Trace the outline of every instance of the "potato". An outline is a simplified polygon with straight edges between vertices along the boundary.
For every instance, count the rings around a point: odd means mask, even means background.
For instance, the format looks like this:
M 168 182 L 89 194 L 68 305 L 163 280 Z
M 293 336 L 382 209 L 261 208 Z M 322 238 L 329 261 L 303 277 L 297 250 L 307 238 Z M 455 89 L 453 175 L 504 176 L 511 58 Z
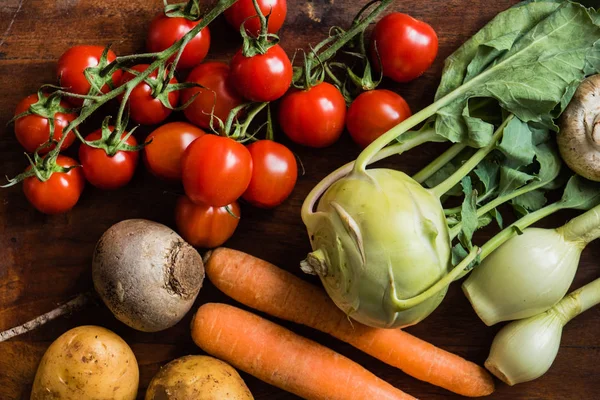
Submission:
M 93 258 L 92 272 L 94 287 L 106 305 L 119 320 L 138 331 L 155 332 L 169 328 L 181 320 L 190 309 L 200 290 L 204 277 L 204 268 L 200 254 L 171 229 L 161 224 L 141 219 L 124 220 L 114 225 L 105 232 L 96 246 Z
M 228 364 L 215 358 L 207 356 L 185 356 L 168 363 L 156 374 L 150 383 L 146 393 L 145 400 L 252 400 L 253 396 L 235 369 Z
M 50 345 L 39 364 L 33 385 L 31 400 L 122 400 L 135 399 L 137 394 L 139 379 L 139 371 L 136 359 L 132 351 L 125 341 L 113 332 L 104 328 L 96 326 L 81 326 L 70 330 L 62 335 Z

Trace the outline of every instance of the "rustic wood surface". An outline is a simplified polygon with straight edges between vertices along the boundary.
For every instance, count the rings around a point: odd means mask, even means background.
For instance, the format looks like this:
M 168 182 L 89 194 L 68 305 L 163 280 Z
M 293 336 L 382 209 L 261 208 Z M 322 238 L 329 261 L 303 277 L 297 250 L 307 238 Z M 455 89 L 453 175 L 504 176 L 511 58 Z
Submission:
M 0 191 L 0 331 L 22 323 L 91 288 L 90 262 L 93 248 L 100 235 L 112 224 L 127 218 L 146 218 L 174 226 L 173 209 L 179 187 L 158 182 L 140 167 L 132 184 L 115 192 L 104 192 L 88 186 L 76 208 L 63 216 L 44 216 L 30 207 L 18 186 Z M 0 7 L 0 152 L 1 175 L 14 176 L 27 165 L 11 127 L 5 127 L 18 101 L 45 83 L 54 83 L 56 60 L 69 46 L 77 44 L 112 44 L 119 55 L 143 50 L 146 27 L 163 3 L 159 0 L 0 0 Z M 60 319 L 34 332 L 0 344 L 0 400 L 28 398 L 37 363 L 50 343 L 69 328 L 85 324 L 97 324 L 113 330 L 130 344 L 138 358 L 141 374 L 139 398 L 143 398 L 145 388 L 160 366 L 177 357 L 201 352 L 191 341 L 189 330 L 190 315 L 172 329 L 154 334 L 136 332 L 117 321 L 104 306 L 97 305 L 69 317 Z M 302 201 L 312 187 L 331 170 L 356 157 L 358 149 L 345 137 L 329 149 L 315 150 L 292 146 L 302 160 L 306 170 L 290 199 L 277 209 L 267 212 L 244 206 L 239 230 L 227 245 L 264 258 L 300 276 L 298 264 L 310 248 L 299 213 Z M 595 399 L 600 389 L 596 368 L 600 357 L 600 309 L 594 309 L 577 318 L 565 328 L 560 352 L 549 374 L 534 382 L 513 387 L 499 383 L 491 399 Z M 514 0 L 476 0 L 418 1 L 398 0 L 392 8 L 425 20 L 435 28 L 440 38 L 439 56 L 433 67 L 421 78 L 410 84 L 395 87 L 407 100 L 415 111 L 431 102 L 442 68 L 442 60 L 500 11 L 514 4 Z M 458 286 L 454 283 L 442 305 L 426 320 L 408 331 L 443 348 L 481 364 L 485 359 L 497 327 L 488 328 L 477 318 Z M 281 32 L 282 44 L 289 53 L 323 39 L 331 25 L 346 26 L 365 1 L 335 0 L 289 1 L 289 15 Z M 459 397 L 441 389 L 418 381 L 324 334 L 289 323 L 281 323 L 294 331 L 328 346 L 358 362 L 382 378 L 420 399 L 449 399 Z M 208 59 L 227 61 L 239 45 L 237 36 L 220 17 L 211 27 L 213 40 Z M 395 159 L 389 164 L 408 172 L 414 172 L 439 153 L 443 146 L 428 146 Z M 579 286 L 598 276 L 600 248 L 596 243 L 585 251 L 574 285 Z M 295 399 L 292 395 L 242 373 L 256 399 Z M 233 302 L 217 290 L 207 281 L 196 302 Z M 564 213 L 544 222 L 544 226 L 558 226 L 573 214 Z M 98 127 L 100 118 L 96 118 L 83 127 L 84 133 Z M 150 129 L 139 129 L 142 137 Z

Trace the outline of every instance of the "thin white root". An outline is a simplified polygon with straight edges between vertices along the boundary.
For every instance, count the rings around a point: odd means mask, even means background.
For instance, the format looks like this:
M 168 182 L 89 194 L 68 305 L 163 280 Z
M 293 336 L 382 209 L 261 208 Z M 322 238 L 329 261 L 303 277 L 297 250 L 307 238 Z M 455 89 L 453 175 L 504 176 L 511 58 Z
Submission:
M 82 293 L 72 300 L 42 315 L 19 326 L 0 332 L 0 342 L 2 342 L 36 329 L 49 322 L 61 316 L 75 312 L 83 308 L 91 301 L 93 294 L 91 293 Z

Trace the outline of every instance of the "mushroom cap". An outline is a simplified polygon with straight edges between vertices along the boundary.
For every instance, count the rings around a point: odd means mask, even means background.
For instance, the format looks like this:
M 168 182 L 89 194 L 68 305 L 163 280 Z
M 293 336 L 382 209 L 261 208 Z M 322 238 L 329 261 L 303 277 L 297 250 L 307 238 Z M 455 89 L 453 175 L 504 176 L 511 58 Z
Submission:
M 600 74 L 585 78 L 576 91 L 573 98 L 561 117 L 560 122 L 560 131 L 556 138 L 562 158 L 571 169 L 581 176 L 590 180 L 600 182 Z

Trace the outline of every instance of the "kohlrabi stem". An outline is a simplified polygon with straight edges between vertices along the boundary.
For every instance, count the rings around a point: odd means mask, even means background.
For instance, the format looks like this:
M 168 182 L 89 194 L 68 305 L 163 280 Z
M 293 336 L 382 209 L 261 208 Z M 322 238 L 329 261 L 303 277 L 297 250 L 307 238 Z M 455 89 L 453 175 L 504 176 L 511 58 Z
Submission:
M 452 270 L 433 285 L 422 293 L 409 299 L 404 300 L 398 299 L 394 296 L 393 301 L 398 310 L 404 310 L 409 309 L 418 305 L 435 295 L 443 289 L 448 286 L 461 275 L 466 268 L 475 260 L 480 250 L 478 247 L 473 247 L 468 255 L 456 266 Z
M 416 181 L 420 183 L 424 182 L 437 172 L 445 165 L 451 161 L 463 151 L 468 145 L 461 143 L 455 143 L 455 144 L 430 163 L 424 168 L 411 177 Z
M 449 177 L 438 185 L 430 189 L 429 190 L 438 197 L 441 197 L 455 186 L 469 173 L 490 153 L 496 148 L 497 141 L 502 137 L 504 129 L 514 116 L 512 113 L 503 122 L 494 133 L 488 145 L 480 149 L 462 165 Z
M 482 260 L 509 239 L 518 234 L 518 231 L 522 231 L 531 225 L 548 216 L 564 208 L 566 204 L 562 201 L 557 202 L 549 205 L 534 212 L 528 214 L 506 228 L 497 234 L 482 246 L 481 257 Z
M 565 239 L 569 241 L 579 243 L 583 246 L 585 246 L 593 240 L 600 238 L 600 205 L 598 205 L 568 222 L 568 223 L 558 229 Z
M 303 221 L 307 224 L 310 216 L 314 211 L 315 204 L 322 195 L 333 183 L 347 175 L 352 171 L 355 162 L 350 162 L 330 173 L 327 177 L 322 180 L 313 188 L 304 201 L 301 212 Z M 389 146 L 383 149 L 368 162 L 373 163 L 395 154 L 400 154 L 411 149 L 428 142 L 434 141 L 439 138 L 434 129 L 430 129 L 400 143 Z
M 600 278 L 589 283 L 565 296 L 560 302 L 555 305 L 552 309 L 560 318 L 563 324 L 564 325 L 577 316 L 600 303 Z

